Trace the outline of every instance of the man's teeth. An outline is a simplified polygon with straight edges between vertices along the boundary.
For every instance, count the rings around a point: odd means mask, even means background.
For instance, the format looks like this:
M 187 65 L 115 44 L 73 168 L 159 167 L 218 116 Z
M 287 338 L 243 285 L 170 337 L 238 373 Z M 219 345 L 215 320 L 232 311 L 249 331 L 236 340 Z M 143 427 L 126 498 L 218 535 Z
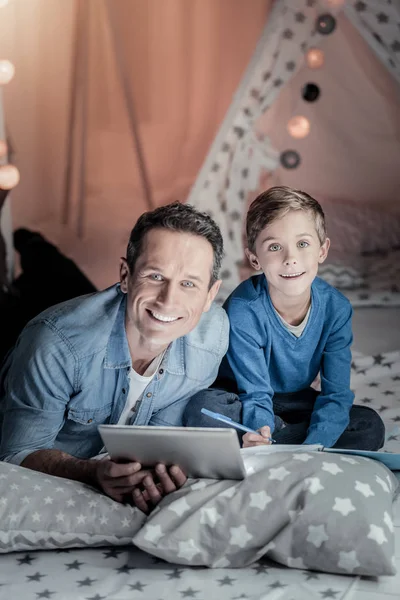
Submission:
M 171 316 L 167 316 L 157 313 L 153 311 L 150 311 L 153 317 L 160 321 L 165 322 L 172 322 L 177 320 L 178 318 L 179 317 Z
M 303 274 L 300 271 L 299 273 L 285 274 L 280 275 L 285 278 L 290 278 L 297 277 Z

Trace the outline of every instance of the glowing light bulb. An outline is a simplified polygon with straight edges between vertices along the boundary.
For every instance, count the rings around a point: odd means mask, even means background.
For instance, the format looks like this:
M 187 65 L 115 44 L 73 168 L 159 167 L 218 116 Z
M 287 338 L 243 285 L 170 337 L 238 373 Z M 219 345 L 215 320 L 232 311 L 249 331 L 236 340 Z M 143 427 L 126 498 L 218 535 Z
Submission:
M 287 126 L 287 129 L 291 136 L 297 139 L 301 139 L 305 137 L 309 134 L 310 128 L 310 123 L 306 117 L 300 116 L 295 116 L 290 119 Z
M 7 144 L 4 140 L 0 140 L 0 158 L 6 156 L 8 151 Z
M 322 67 L 324 63 L 324 55 L 323 51 L 317 48 L 310 48 L 306 54 L 306 58 L 307 66 L 312 69 L 316 69 Z
M 20 175 L 18 169 L 14 165 L 8 164 L 0 167 L 0 189 L 6 190 L 10 190 L 18 184 L 20 179 Z
M 0 85 L 4 85 L 9 83 L 12 79 L 14 75 L 15 71 L 15 67 L 14 66 L 10 61 L 6 60 L 0 60 Z

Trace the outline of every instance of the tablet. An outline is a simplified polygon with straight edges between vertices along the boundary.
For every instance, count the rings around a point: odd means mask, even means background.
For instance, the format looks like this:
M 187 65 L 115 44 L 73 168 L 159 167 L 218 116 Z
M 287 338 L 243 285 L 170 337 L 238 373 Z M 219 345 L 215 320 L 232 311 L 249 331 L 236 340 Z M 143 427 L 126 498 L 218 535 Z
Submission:
M 116 425 L 99 425 L 98 429 L 108 453 L 113 460 L 121 460 L 138 461 L 145 467 L 152 467 L 158 463 L 162 463 L 168 466 L 174 464 L 179 466 L 187 476 L 197 478 L 228 479 L 239 480 L 245 478 L 245 468 L 240 452 L 240 447 L 236 430 L 224 428 L 199 428 Z

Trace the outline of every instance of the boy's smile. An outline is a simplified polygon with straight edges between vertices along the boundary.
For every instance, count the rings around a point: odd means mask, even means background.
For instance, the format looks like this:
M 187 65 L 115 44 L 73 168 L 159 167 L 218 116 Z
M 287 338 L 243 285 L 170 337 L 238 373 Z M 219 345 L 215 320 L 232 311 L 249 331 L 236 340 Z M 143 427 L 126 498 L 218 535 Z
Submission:
M 258 234 L 255 244 L 255 254 L 247 250 L 246 252 L 251 264 L 255 269 L 263 271 L 266 277 L 272 302 L 277 310 L 290 308 L 305 303 L 310 297 L 311 285 L 318 272 L 318 264 L 323 262 L 327 255 L 330 243 L 328 237 L 321 246 L 312 214 L 303 210 L 291 210 L 281 218 L 276 219 Z

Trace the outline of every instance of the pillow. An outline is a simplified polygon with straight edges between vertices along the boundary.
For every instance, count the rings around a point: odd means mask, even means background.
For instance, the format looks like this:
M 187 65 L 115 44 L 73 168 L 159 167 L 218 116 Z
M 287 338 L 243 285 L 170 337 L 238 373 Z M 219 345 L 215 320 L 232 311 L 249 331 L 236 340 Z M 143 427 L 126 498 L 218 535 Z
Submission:
M 134 544 L 146 551 L 169 562 L 214 567 L 243 567 L 265 556 L 290 567 L 323 571 L 334 573 L 376 576 L 394 574 L 394 530 L 392 518 L 392 499 L 398 483 L 392 473 L 383 465 L 370 459 L 314 451 L 305 449 L 299 452 L 287 451 L 251 456 L 245 460 L 249 475 L 241 482 L 200 480 L 194 481 L 172 495 L 164 498 L 134 538 Z
M 318 276 L 325 280 L 328 283 L 336 288 L 344 290 L 351 290 L 365 287 L 365 279 L 364 270 L 358 265 L 350 265 L 340 262 L 340 259 L 334 262 L 329 261 L 329 255 L 327 262 L 319 266 L 318 272 Z
M 146 519 L 146 515 L 134 507 L 118 503 L 91 487 L 82 483 L 45 474 L 0 461 L 0 553 L 25 550 L 46 549 L 55 549 L 73 547 L 116 545 L 131 544 L 133 536 Z

